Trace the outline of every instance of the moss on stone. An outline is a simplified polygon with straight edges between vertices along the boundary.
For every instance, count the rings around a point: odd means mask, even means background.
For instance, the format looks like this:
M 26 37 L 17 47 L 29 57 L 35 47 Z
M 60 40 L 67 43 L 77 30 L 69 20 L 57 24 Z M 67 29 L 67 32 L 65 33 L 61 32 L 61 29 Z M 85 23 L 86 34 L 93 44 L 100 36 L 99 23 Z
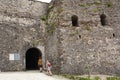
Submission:
M 48 18 L 44 15 L 45 16 L 41 16 L 40 18 L 42 21 L 46 21 L 47 19 Z
M 48 6 L 49 11 L 51 8 L 52 10 L 54 6 L 52 4 Z
M 46 28 L 47 33 L 52 34 L 56 28 L 57 24 L 55 23 L 51 23 L 53 24 L 49 24 L 51 25 Z
M 99 8 L 95 8 L 94 7 L 93 12 L 99 12 L 101 10 Z
M 107 4 L 107 8 L 108 7 L 112 8 L 113 7 L 113 3 L 112 2 L 108 2 Z
M 80 7 L 85 7 L 85 4 L 79 4 Z
M 85 28 L 86 30 L 91 31 L 91 28 L 88 24 Z
M 99 0 L 94 3 L 98 5 L 102 4 L 103 3 Z

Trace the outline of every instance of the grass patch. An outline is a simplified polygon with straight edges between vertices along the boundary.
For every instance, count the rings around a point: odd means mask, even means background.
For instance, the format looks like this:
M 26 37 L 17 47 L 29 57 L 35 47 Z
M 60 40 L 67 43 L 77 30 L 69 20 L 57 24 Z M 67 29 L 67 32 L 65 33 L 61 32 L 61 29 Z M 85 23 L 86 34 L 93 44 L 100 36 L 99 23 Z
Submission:
M 68 78 L 72 80 L 102 80 L 97 76 L 93 78 L 93 79 L 88 76 L 86 77 L 75 76 L 75 75 L 63 74 L 62 76 L 66 78 Z
M 107 80 L 120 80 L 120 77 L 107 77 Z
M 98 76 L 96 76 L 92 78 L 88 76 L 86 77 L 82 77 L 74 75 L 66 74 L 62 74 L 63 77 L 68 78 L 71 80 L 103 80 Z M 107 77 L 106 80 L 120 80 L 120 77 L 115 77 L 117 76 L 113 77 Z
M 101 80 L 101 78 L 97 76 L 96 77 L 95 76 L 93 80 Z

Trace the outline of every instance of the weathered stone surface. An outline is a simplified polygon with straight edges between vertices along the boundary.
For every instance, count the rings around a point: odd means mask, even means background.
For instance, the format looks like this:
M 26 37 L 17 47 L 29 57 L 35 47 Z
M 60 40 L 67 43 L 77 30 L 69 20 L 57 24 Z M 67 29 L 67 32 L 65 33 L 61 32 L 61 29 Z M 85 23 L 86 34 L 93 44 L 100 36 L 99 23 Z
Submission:
M 24 70 L 25 68 L 25 54 L 28 49 L 32 47 L 36 47 L 45 52 L 43 56 L 43 63 L 45 67 L 45 60 L 48 59 L 52 63 L 53 71 L 57 72 L 58 73 L 81 74 L 107 74 L 114 75 L 112 74 L 120 75 L 120 39 L 119 34 L 120 36 L 120 13 L 120 4 L 119 0 L 54 0 L 49 4 L 44 3 L 33 0 L 0 0 L 0 47 L 0 70 L 3 71 L 7 71 L 12 70 L 10 71 L 19 70 Z M 9 55 L 14 53 L 19 53 L 20 55 L 20 60 L 9 60 Z M 77 17 L 78 18 L 77 22 L 73 23 L 71 19 L 73 15 Z M 101 15 L 104 14 L 106 18 L 105 20 L 101 20 Z M 102 26 L 101 21 L 105 21 L 106 20 L 105 24 L 103 25 Z M 74 24 L 77 23 L 77 24 L 78 25 L 74 26 L 71 24 Z
M 40 18 L 42 17 L 40 16 L 46 15 L 47 11 L 47 8 L 48 4 L 46 3 L 38 2 L 34 1 L 22 0 L 0 0 L 0 47 L 1 45 L 0 50 L 0 70 L 3 71 L 25 70 L 25 65 L 26 67 L 25 60 L 25 54 L 28 48 L 29 49 L 31 47 L 44 46 L 44 42 L 45 26 Z M 20 60 L 9 60 L 10 54 L 15 54 L 15 53 L 20 55 Z
M 46 47 L 48 51 L 49 55 L 48 57 L 53 57 L 55 58 L 50 60 L 54 62 L 52 63 L 56 63 L 55 61 L 58 56 L 60 61 L 56 64 L 52 65 L 56 67 L 57 67 L 58 64 L 59 68 L 58 72 L 64 73 L 75 74 L 89 74 L 87 73 L 96 74 L 115 74 L 120 75 L 119 70 L 120 72 L 120 47 L 119 42 L 120 36 L 119 38 L 120 32 L 119 33 L 120 27 L 120 13 L 120 6 L 120 2 L 117 0 L 69 0 L 58 0 L 54 2 L 54 4 L 51 3 L 51 5 L 55 6 L 55 2 L 61 4 L 52 8 L 51 12 L 48 14 L 51 16 L 56 13 L 59 12 L 58 18 L 57 21 L 59 21 L 59 24 L 55 26 L 55 31 L 54 29 L 53 33 L 47 41 L 49 45 Z M 72 26 L 72 22 L 71 17 L 75 14 L 78 18 L 78 26 Z M 105 26 L 101 25 L 100 15 L 104 13 L 106 15 L 106 19 L 107 21 Z M 51 25 L 54 21 L 54 19 L 50 19 L 51 23 Z M 56 53 L 56 49 L 51 49 L 51 47 L 53 48 L 57 48 L 57 52 Z M 54 37 L 56 37 L 56 41 L 55 39 Z M 57 35 L 54 34 L 57 33 Z

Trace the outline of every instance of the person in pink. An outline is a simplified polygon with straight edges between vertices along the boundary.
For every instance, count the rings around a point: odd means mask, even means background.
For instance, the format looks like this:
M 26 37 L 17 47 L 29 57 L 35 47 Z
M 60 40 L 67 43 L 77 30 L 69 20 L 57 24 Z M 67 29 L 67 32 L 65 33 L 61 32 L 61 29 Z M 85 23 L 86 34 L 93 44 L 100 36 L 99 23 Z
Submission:
M 47 60 L 46 64 L 47 72 L 48 75 L 52 75 L 51 69 L 52 67 L 51 63 Z

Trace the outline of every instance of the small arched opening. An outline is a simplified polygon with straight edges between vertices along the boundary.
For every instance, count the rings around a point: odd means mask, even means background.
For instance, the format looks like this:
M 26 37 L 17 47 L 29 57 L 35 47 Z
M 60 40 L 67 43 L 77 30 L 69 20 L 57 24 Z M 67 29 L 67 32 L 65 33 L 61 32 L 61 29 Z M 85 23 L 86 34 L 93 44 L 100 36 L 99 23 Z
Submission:
M 38 64 L 38 59 L 41 58 L 42 58 L 42 54 L 40 50 L 37 48 L 31 48 L 27 50 L 26 55 L 26 70 L 38 70 L 39 69 Z
M 78 26 L 78 16 L 74 15 L 71 17 L 72 25 L 73 26 Z
M 113 37 L 115 37 L 115 33 L 113 33 Z
M 100 17 L 102 27 L 103 26 L 107 25 L 106 24 L 106 15 L 105 14 L 101 14 Z

